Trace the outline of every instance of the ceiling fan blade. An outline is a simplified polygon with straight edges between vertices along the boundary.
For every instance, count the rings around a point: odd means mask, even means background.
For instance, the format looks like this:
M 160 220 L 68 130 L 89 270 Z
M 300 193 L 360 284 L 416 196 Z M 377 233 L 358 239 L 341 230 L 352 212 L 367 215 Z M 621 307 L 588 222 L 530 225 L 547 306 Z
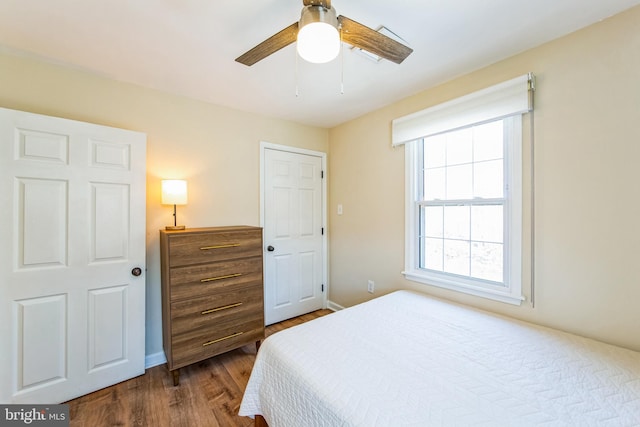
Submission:
M 303 5 L 306 6 L 322 6 L 326 9 L 330 9 L 331 7 L 331 0 L 303 0 Z
M 298 30 L 298 21 L 287 27 L 259 44 L 234 60 L 245 65 L 250 66 L 292 43 L 296 41 Z
M 399 64 L 410 55 L 414 50 L 395 40 L 357 22 L 341 15 L 338 19 L 341 25 L 342 41 L 396 63 Z

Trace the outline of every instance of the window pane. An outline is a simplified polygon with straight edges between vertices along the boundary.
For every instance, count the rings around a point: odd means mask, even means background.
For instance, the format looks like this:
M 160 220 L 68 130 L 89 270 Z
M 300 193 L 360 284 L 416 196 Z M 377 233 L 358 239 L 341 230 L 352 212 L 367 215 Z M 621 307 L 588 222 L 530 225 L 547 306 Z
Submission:
M 483 241 L 488 242 L 503 243 L 503 205 L 487 205 L 485 206 L 475 206 L 471 207 L 471 240 L 476 241 Z
M 425 168 L 442 167 L 446 165 L 446 135 L 439 135 L 431 137 L 424 140 L 424 162 Z
M 448 206 L 444 208 L 444 237 L 450 239 L 455 239 L 470 240 L 470 206 Z
M 444 200 L 446 195 L 445 190 L 445 168 L 439 168 L 437 169 L 429 169 L 424 171 L 424 200 Z
M 503 160 L 493 160 L 474 164 L 473 179 L 473 193 L 474 197 L 487 198 L 500 198 L 504 197 L 503 172 Z
M 424 236 L 428 237 L 432 237 L 443 238 L 443 206 L 432 206 L 423 208 L 424 226 Z
M 443 271 L 443 240 L 441 239 L 426 238 L 424 241 L 424 251 L 422 263 L 421 267 L 433 270 L 439 271 Z
M 444 240 L 444 271 L 449 273 L 468 276 L 469 275 L 470 249 L 470 243 L 465 241 L 448 240 Z
M 497 121 L 474 127 L 473 130 L 473 139 L 474 143 L 473 148 L 474 162 L 487 160 L 500 159 L 504 157 L 503 150 L 503 130 L 504 126 L 502 121 Z
M 485 243 L 479 243 L 477 242 L 472 244 L 471 261 L 471 275 L 477 278 L 499 282 L 503 282 L 503 244 Z
M 473 162 L 472 161 L 472 152 L 473 148 L 472 143 L 472 130 L 468 128 L 445 134 L 447 142 L 446 147 L 446 161 L 447 165 L 453 165 Z
M 472 198 L 473 187 L 472 174 L 472 165 L 470 164 L 457 166 L 447 167 L 446 182 L 446 199 L 450 200 L 467 199 Z

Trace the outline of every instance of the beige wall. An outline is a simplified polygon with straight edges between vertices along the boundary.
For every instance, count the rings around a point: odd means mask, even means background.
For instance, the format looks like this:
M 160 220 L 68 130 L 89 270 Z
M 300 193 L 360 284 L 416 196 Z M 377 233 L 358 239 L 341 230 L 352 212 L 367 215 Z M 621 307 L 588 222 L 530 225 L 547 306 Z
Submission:
M 162 350 L 158 229 L 172 223 L 172 207 L 160 205 L 160 180 L 164 178 L 183 178 L 189 181 L 189 205 L 178 208 L 178 221 L 191 227 L 239 224 L 260 225 L 259 208 L 259 183 L 260 141 L 299 147 L 324 152 L 328 150 L 328 130 L 258 116 L 118 82 L 88 73 L 0 52 L 0 107 L 10 108 L 140 131 L 147 133 L 147 323 L 146 354 L 151 355 Z
M 447 83 L 330 130 L 329 183 L 331 300 L 345 307 L 372 298 L 366 291 L 367 278 L 376 281 L 376 296 L 401 288 L 416 290 L 632 348 L 640 351 L 640 273 L 637 267 L 640 261 L 640 105 L 640 6 L 583 30 Z M 404 264 L 404 148 L 390 148 L 390 128 L 392 119 L 525 73 L 531 71 L 537 75 L 535 122 L 536 176 L 536 305 L 533 309 L 528 301 L 519 307 L 461 294 L 404 280 L 401 274 Z M 529 299 L 530 268 L 526 265 L 524 292 Z M 336 215 L 337 204 L 343 204 L 344 215 Z
M 159 180 L 166 177 L 188 179 L 190 204 L 179 209 L 179 222 L 192 226 L 239 224 L 259 225 L 259 140 L 329 152 L 330 300 L 347 307 L 372 297 L 366 291 L 367 278 L 376 281 L 376 296 L 399 288 L 414 289 L 640 350 L 640 308 L 640 275 L 634 268 L 640 258 L 640 201 L 638 197 L 640 170 L 636 164 L 640 154 L 639 98 L 640 54 L 640 6 L 630 11 L 569 36 L 422 93 L 328 131 L 232 110 L 154 91 L 0 51 L 0 106 L 147 132 L 147 355 L 161 351 L 158 229 L 171 222 L 171 207 L 160 205 Z M 416 284 L 403 279 L 404 221 L 404 148 L 390 148 L 390 120 L 530 71 L 538 76 L 535 121 L 536 143 L 536 272 L 537 305 L 516 307 Z M 344 205 L 344 215 L 336 216 L 337 203 Z

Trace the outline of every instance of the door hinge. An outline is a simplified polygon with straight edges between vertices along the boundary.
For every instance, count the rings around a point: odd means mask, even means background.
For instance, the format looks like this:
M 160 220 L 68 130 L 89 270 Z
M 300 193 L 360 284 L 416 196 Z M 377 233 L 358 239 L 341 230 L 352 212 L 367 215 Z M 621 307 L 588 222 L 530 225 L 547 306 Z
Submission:
M 321 287 L 321 292 L 324 292 L 324 284 L 322 284 Z
M 322 169 L 321 174 L 321 179 L 324 179 L 324 172 Z
M 322 227 L 321 230 L 321 235 L 324 235 L 324 227 Z

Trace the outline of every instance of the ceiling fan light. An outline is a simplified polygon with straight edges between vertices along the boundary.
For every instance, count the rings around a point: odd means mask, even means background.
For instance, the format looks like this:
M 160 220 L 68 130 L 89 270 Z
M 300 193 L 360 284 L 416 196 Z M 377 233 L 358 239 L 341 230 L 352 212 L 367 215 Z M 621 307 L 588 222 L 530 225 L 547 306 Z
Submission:
M 326 63 L 336 58 L 340 50 L 340 35 L 337 28 L 337 20 L 334 8 L 326 9 L 320 6 L 309 6 L 303 9 L 299 25 L 299 30 L 297 38 L 297 50 L 299 55 L 308 62 L 317 63 Z

